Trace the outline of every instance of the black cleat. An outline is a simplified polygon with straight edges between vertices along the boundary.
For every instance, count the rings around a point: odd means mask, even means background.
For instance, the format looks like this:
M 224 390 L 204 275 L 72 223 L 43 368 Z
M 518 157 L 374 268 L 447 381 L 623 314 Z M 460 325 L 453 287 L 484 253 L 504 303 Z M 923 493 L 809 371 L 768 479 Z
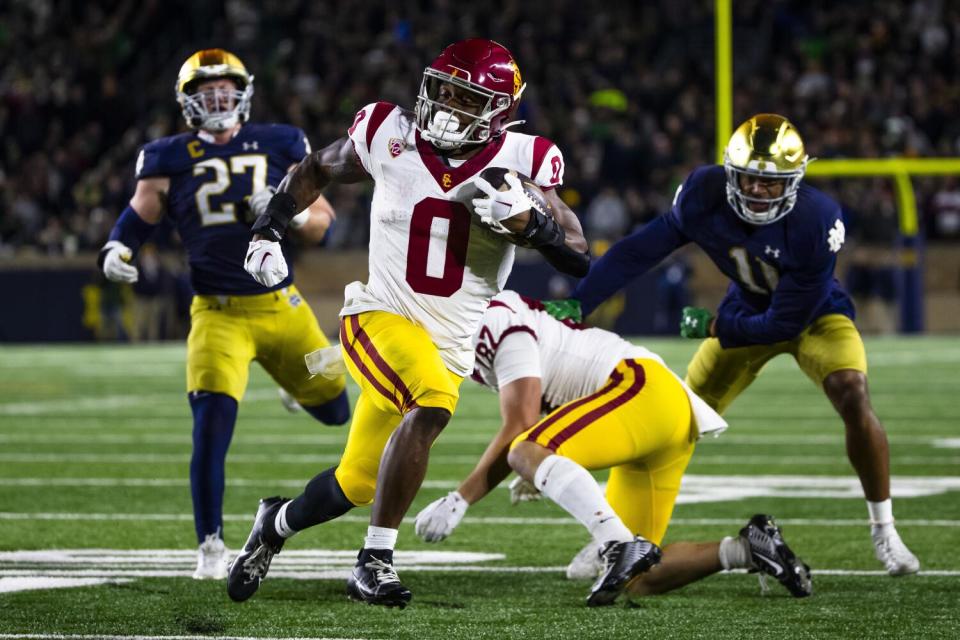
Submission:
M 412 594 L 409 589 L 403 586 L 390 560 L 385 560 L 372 556 L 367 556 L 366 562 L 358 561 L 347 580 L 346 590 L 348 595 L 351 599 L 369 604 L 403 608 L 412 600 Z
M 603 606 L 612 604 L 633 579 L 659 563 L 662 555 L 660 548 L 655 544 L 637 535 L 633 540 L 625 542 L 607 542 L 600 553 L 603 564 L 602 572 L 592 588 L 587 600 L 587 606 Z
M 756 514 L 752 517 L 746 526 L 741 529 L 739 535 L 749 543 L 751 559 L 756 570 L 764 574 L 772 576 L 787 588 L 794 597 L 804 597 L 812 595 L 812 579 L 809 566 L 795 556 L 784 540 L 781 532 L 771 515 Z
M 274 555 L 280 552 L 282 545 L 276 546 L 265 541 L 262 534 L 264 525 L 268 518 L 274 516 L 279 508 L 288 499 L 279 497 L 261 498 L 251 532 L 243 548 L 230 567 L 227 578 L 227 593 L 233 601 L 242 602 L 254 595 L 258 589 L 261 581 L 266 575 Z

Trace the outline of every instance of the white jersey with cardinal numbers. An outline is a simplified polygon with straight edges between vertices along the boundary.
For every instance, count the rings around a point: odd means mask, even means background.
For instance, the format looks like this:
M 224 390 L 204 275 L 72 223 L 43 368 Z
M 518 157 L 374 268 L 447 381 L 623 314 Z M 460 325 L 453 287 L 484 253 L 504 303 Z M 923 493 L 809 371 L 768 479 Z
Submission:
M 472 180 L 485 168 L 496 167 L 511 169 L 533 178 L 540 187 L 548 190 L 562 183 L 563 157 L 555 145 L 547 139 L 509 131 L 483 147 L 480 152 L 467 161 L 445 160 L 431 145 L 419 137 L 412 113 L 386 102 L 370 104 L 357 113 L 349 134 L 360 162 L 375 182 L 370 215 L 369 276 L 367 283 L 353 282 L 346 287 L 342 316 L 373 310 L 387 311 L 407 318 L 427 330 L 449 370 L 466 377 L 473 369 L 473 349 L 471 340 L 491 297 L 503 289 L 514 261 L 514 245 L 482 224 L 472 210 L 471 201 L 478 194 Z
M 656 354 L 641 346 L 631 344 L 614 333 L 596 328 L 581 328 L 575 324 L 558 321 L 547 313 L 540 302 L 507 290 L 493 297 L 474 337 L 476 353 L 474 379 L 496 391 L 513 381 L 527 377 L 540 377 L 543 403 L 546 408 L 552 409 L 595 392 L 604 386 L 619 362 L 625 359 L 651 359 L 663 364 L 663 360 Z M 722 432 L 728 424 L 678 378 L 690 398 L 693 416 L 700 435 Z

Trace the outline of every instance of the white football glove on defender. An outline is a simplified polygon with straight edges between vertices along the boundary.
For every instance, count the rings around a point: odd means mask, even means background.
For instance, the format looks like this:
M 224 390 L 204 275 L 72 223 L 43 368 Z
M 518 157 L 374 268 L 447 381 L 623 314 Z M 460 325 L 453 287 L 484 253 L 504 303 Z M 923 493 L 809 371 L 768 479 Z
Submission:
M 524 502 L 540 500 L 542 494 L 533 484 L 518 475 L 509 485 L 511 505 L 515 505 Z
M 288 268 L 279 243 L 264 239 L 249 242 L 244 268 L 257 282 L 266 287 L 272 287 L 283 281 L 288 276 Z
M 307 369 L 311 376 L 318 375 L 328 379 L 333 379 L 348 372 L 342 353 L 341 346 L 337 344 L 332 346 L 321 348 L 306 354 L 304 357 Z
M 119 282 L 133 283 L 138 281 L 138 272 L 137 268 L 129 263 L 132 258 L 132 251 L 125 245 L 119 241 L 115 240 L 106 243 L 103 248 L 106 252 L 103 263 L 103 271 L 108 280 Z
M 535 205 L 524 191 L 521 181 L 514 175 L 506 172 L 504 179 L 509 187 L 509 191 L 498 191 L 485 179 L 479 176 L 473 180 L 478 189 L 484 193 L 486 197 L 472 199 L 475 213 L 479 216 L 482 222 L 498 233 L 511 233 L 502 223 L 502 221 L 530 210 Z
M 457 491 L 452 491 L 447 495 L 431 503 L 417 514 L 415 521 L 415 533 L 427 542 L 438 542 L 449 536 L 461 521 L 465 514 L 469 505 Z

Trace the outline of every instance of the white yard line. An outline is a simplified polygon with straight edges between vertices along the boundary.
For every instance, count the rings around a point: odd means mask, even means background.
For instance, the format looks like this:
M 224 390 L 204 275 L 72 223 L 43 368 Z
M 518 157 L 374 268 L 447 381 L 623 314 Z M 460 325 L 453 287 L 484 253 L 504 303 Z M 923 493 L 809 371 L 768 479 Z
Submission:
M 148 521 L 193 522 L 193 514 L 131 513 L 81 513 L 59 512 L 0 512 L 0 520 L 45 521 Z M 463 522 L 468 525 L 494 524 L 499 525 L 522 525 L 581 526 L 577 521 L 567 517 L 540 517 L 536 518 L 512 517 L 475 517 L 467 516 Z M 853 526 L 864 527 L 868 525 L 867 519 L 804 519 L 778 518 L 777 522 L 782 525 L 801 526 Z M 745 519 L 709 518 L 672 518 L 671 525 L 721 525 L 742 526 Z M 960 520 L 944 519 L 897 519 L 897 524 L 903 527 L 960 527 Z M 253 513 L 245 514 L 223 514 L 223 520 L 233 522 L 252 522 Z M 360 523 L 369 523 L 369 516 L 345 515 L 335 519 L 339 522 Z M 416 517 L 410 516 L 403 519 L 405 523 L 412 524 Z
M 129 425 L 110 426 L 102 424 L 85 425 L 81 431 L 96 430 L 96 434 L 78 433 L 75 426 L 67 425 L 56 430 L 43 427 L 24 432 L 23 426 L 11 423 L 7 433 L 0 427 L 0 444 L 48 444 L 52 446 L 105 444 L 110 445 L 128 444 L 135 445 L 179 445 L 190 447 L 192 440 L 188 429 L 182 426 L 165 433 L 155 425 L 145 434 L 130 433 Z M 844 434 L 752 434 L 724 433 L 721 437 L 705 439 L 700 446 L 742 445 L 843 446 Z M 300 434 L 268 435 L 237 432 L 234 442 L 245 445 L 343 445 L 348 430 L 318 426 L 314 433 Z M 960 438 L 950 438 L 944 434 L 914 435 L 908 436 L 887 436 L 892 445 L 915 445 L 948 448 L 960 448 Z M 444 433 L 437 444 L 487 444 L 491 438 L 487 433 Z
M 187 453 L 153 454 L 120 453 L 116 454 L 66 452 L 60 453 L 0 453 L 0 462 L 32 464 L 39 463 L 72 464 L 188 464 L 191 456 Z M 820 465 L 849 465 L 848 459 L 841 453 L 830 456 L 716 455 L 707 452 L 707 445 L 701 445 L 698 455 L 693 458 L 692 464 L 696 466 L 762 466 L 766 467 L 789 465 L 815 466 Z M 233 464 L 275 464 L 281 457 L 284 464 L 328 464 L 340 461 L 340 454 L 252 454 L 234 453 L 227 459 Z M 900 456 L 895 454 L 890 457 L 894 464 L 960 466 L 960 456 Z M 429 457 L 432 464 L 458 464 L 473 465 L 477 460 L 478 455 L 462 455 L 436 454 Z

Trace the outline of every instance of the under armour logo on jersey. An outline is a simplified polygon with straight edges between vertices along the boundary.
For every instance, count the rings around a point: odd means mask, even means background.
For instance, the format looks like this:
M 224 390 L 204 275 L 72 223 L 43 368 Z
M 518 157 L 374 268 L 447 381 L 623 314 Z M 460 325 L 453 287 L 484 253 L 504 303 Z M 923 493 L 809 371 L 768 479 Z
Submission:
M 834 227 L 829 230 L 828 235 L 828 244 L 831 252 L 838 253 L 845 240 L 845 228 L 841 220 L 837 219 L 835 223 Z
M 773 248 L 766 244 L 765 251 L 765 255 L 772 255 L 774 259 L 779 259 L 780 251 L 782 251 L 778 248 Z
M 244 151 L 253 150 L 258 150 L 258 144 L 257 140 L 252 142 L 244 142 L 242 145 Z

